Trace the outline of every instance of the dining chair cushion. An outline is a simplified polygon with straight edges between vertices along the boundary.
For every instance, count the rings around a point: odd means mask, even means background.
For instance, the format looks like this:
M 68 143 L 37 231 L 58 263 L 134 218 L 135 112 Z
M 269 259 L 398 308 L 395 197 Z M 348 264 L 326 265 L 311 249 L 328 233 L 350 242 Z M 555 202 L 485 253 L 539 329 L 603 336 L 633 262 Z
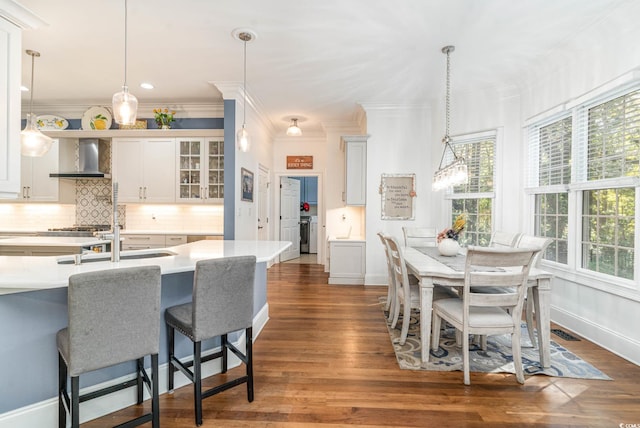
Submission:
M 473 307 L 469 314 L 468 322 L 470 327 L 506 328 L 512 326 L 512 317 L 505 310 L 494 307 Z M 464 309 L 463 304 L 463 300 L 459 298 L 449 298 L 438 301 L 439 309 L 445 314 L 456 319 L 462 319 Z

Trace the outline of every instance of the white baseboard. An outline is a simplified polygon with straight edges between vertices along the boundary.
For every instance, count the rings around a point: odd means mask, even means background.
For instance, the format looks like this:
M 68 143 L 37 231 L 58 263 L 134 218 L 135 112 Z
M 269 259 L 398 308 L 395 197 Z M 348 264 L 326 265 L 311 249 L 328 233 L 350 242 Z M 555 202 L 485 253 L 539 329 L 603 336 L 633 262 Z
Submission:
M 637 340 L 623 336 L 620 333 L 594 323 L 591 320 L 575 316 L 574 314 L 561 310 L 556 307 L 552 306 L 551 311 L 551 318 L 553 322 L 578 334 L 588 340 L 629 361 L 640 366 L 640 344 Z
M 0 428 L 57 428 L 58 420 L 58 399 L 56 397 L 14 410 L 0 415 Z M 136 404 L 136 388 L 128 388 L 111 394 L 82 403 L 80 413 L 81 423 L 86 422 L 116 411 Z M 253 321 L 253 335 L 255 340 L 268 321 L 268 304 L 265 304 Z M 208 377 L 221 372 L 221 361 L 218 359 L 202 364 L 202 378 Z M 135 377 L 132 374 L 120 378 L 82 389 L 81 394 L 83 394 L 126 381 Z M 159 366 L 159 394 L 167 394 L 168 364 L 166 363 Z M 191 383 L 179 370 L 175 375 L 174 388 L 178 388 Z M 240 365 L 240 360 L 230 351 L 228 363 L 229 369 Z M 239 349 L 245 349 L 246 337 L 244 332 L 234 344 Z M 217 348 L 208 351 L 202 355 L 208 355 L 221 349 Z M 145 400 L 150 397 L 145 387 Z

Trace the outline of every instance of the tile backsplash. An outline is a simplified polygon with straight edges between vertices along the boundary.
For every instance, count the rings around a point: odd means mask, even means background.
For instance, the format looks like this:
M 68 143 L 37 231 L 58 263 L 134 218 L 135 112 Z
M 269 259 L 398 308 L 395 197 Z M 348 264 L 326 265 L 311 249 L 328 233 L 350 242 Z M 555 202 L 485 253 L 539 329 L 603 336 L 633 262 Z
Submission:
M 86 179 L 84 180 L 76 180 L 76 224 L 81 225 L 112 224 L 112 183 L 110 179 Z M 119 224 L 126 228 L 126 205 L 118 205 L 118 214 Z

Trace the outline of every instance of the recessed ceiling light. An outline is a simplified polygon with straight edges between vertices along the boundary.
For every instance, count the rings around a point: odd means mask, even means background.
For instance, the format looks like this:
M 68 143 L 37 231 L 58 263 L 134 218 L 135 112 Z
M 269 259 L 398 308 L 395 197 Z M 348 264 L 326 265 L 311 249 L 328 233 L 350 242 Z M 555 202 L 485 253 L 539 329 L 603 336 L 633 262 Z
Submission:
M 140 86 L 141 88 L 146 89 L 154 89 L 154 86 L 150 83 L 141 83 Z
M 29 90 L 30 89 L 25 86 L 21 85 L 20 88 L 22 92 L 28 92 Z

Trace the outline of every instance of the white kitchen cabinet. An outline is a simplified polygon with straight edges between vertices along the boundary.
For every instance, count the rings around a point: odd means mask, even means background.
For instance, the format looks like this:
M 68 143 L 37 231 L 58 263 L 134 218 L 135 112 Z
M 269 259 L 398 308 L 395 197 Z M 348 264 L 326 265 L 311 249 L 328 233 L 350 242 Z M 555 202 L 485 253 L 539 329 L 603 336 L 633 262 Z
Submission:
M 189 202 L 222 203 L 224 196 L 224 138 L 177 138 L 176 142 L 178 155 L 176 201 L 181 202 Z
M 20 129 L 21 95 L 20 91 L 21 77 L 21 29 L 7 20 L 0 18 L 0 44 L 3 48 L 0 52 L 0 101 L 0 151 L 0 198 L 13 198 L 20 197 L 21 180 L 20 171 Z
M 120 236 L 124 238 L 122 246 L 122 250 L 137 250 L 142 249 L 163 248 L 186 244 L 187 242 L 187 235 L 159 234 L 123 234 Z
M 364 206 L 366 203 L 366 143 L 369 135 L 357 135 L 355 136 L 343 136 L 342 141 L 345 154 L 345 184 L 343 196 L 343 200 L 346 205 L 357 206 Z
M 352 239 L 341 239 L 333 238 L 329 240 L 329 284 L 364 284 L 365 274 L 365 255 L 366 243 L 364 240 Z
M 114 138 L 112 142 L 113 158 L 113 181 L 119 184 L 119 202 L 146 203 L 175 203 L 175 138 Z
M 187 236 L 185 235 L 165 235 L 165 246 L 168 247 L 173 246 L 182 245 L 187 243 Z
M 59 167 L 59 140 L 54 140 L 50 150 L 44 155 L 40 157 L 35 157 L 21 156 L 21 192 L 18 196 L 19 201 L 34 202 L 57 202 L 59 199 L 59 179 L 50 177 L 50 173 L 58 171 Z
M 155 234 L 146 235 L 148 234 L 122 234 L 121 237 L 125 239 L 122 244 L 122 250 L 137 250 L 142 249 L 161 248 L 165 248 L 165 235 L 161 234 L 157 235 Z

